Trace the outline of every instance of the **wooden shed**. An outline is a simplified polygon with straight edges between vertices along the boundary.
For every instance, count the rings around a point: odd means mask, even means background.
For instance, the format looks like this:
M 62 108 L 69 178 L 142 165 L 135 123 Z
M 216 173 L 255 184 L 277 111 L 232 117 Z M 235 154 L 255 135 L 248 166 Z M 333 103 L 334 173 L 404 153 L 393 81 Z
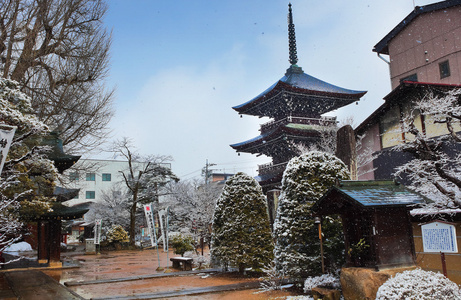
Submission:
M 312 210 L 317 215 L 340 215 L 342 219 L 346 250 L 346 267 L 364 267 L 380 269 L 392 267 L 402 267 L 415 265 L 415 251 L 409 210 L 427 201 L 423 196 L 411 191 L 394 181 L 343 181 L 340 185 L 330 188 L 326 194 L 314 204 Z

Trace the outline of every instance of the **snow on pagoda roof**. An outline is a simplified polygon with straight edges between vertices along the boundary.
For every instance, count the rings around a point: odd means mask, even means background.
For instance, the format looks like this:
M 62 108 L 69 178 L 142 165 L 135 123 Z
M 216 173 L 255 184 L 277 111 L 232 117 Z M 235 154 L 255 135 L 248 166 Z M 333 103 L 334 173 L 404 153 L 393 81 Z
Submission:
M 319 134 L 319 129 L 321 126 L 302 124 L 289 123 L 282 126 L 277 127 L 273 129 L 263 133 L 249 140 L 234 144 L 229 145 L 239 152 L 260 153 L 260 147 L 267 143 L 271 143 L 275 142 L 283 137 L 283 134 L 289 134 L 293 138 L 297 137 L 304 139 L 311 139 L 317 137 Z
M 249 101 L 232 108 L 241 114 L 258 115 L 273 117 L 278 114 L 273 108 L 278 108 L 286 106 L 288 97 L 292 102 L 293 98 L 297 103 L 297 105 L 291 105 L 290 110 L 295 111 L 304 110 L 304 108 L 315 113 L 322 114 L 349 104 L 360 99 L 367 91 L 359 91 L 342 88 L 318 79 L 303 72 L 301 68 L 296 65 L 292 65 L 287 71 L 284 77 L 283 77 L 259 95 Z

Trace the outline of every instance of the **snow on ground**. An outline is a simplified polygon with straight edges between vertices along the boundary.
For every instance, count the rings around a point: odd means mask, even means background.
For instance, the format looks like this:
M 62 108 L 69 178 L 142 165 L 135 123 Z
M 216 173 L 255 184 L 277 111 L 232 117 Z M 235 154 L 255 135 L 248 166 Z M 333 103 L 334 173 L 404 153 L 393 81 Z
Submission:
M 30 244 L 26 242 L 21 242 L 10 245 L 9 247 L 5 248 L 4 252 L 8 253 L 23 252 L 32 251 L 32 248 Z

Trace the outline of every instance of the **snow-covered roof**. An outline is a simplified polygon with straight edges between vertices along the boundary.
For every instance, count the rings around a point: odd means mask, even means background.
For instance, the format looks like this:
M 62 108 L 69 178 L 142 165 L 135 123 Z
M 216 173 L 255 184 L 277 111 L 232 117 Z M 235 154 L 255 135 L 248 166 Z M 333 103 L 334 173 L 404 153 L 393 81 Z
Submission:
M 272 143 L 274 143 L 283 138 L 284 134 L 289 134 L 290 139 L 300 139 L 307 140 L 315 138 L 319 136 L 319 126 L 304 124 L 287 123 L 281 126 L 275 128 L 271 130 L 265 132 L 253 138 L 239 143 L 229 145 L 234 149 L 240 152 L 255 153 L 261 153 L 261 147 L 267 146 Z
M 430 200 L 419 194 L 410 190 L 396 182 L 392 181 L 343 181 L 340 186 L 335 186 L 329 189 L 327 193 L 313 205 L 313 211 L 320 211 L 325 212 L 330 209 L 334 213 L 341 213 L 346 206 L 354 206 L 364 208 L 391 207 L 398 207 L 413 206 L 423 204 L 429 202 Z
M 242 114 L 274 117 L 278 113 L 277 111 L 282 109 L 288 104 L 290 111 L 305 111 L 305 113 L 323 114 L 351 103 L 360 99 L 367 91 L 359 91 L 342 88 L 326 82 L 304 73 L 300 67 L 292 65 L 287 71 L 284 77 L 283 77 L 263 92 L 251 100 L 240 105 L 234 106 L 233 109 Z M 289 102 L 284 93 L 290 96 Z

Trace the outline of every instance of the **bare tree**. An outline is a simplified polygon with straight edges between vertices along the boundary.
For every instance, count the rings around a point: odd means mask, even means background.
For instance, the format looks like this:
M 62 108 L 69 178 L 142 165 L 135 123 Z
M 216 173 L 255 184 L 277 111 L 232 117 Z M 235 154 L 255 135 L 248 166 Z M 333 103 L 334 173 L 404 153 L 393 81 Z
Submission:
M 109 229 L 113 225 L 121 225 L 124 229 L 128 229 L 130 224 L 130 200 L 129 202 L 130 195 L 127 194 L 126 187 L 120 186 L 112 186 L 111 188 L 102 192 L 101 199 L 102 200 L 92 204 L 89 212 L 85 215 L 85 219 L 92 221 L 98 219 L 102 219 L 102 222 L 104 229 Z
M 204 184 L 204 182 L 200 180 L 191 180 L 193 181 L 180 182 L 173 184 L 171 188 L 172 194 L 168 197 L 169 203 L 173 208 L 172 211 L 175 224 L 174 224 L 182 229 L 186 229 L 192 233 L 199 235 L 209 242 L 211 238 L 210 224 L 211 225 L 216 205 L 216 201 L 221 193 L 223 187 L 214 183 Z
M 162 189 L 171 181 L 179 181 L 179 178 L 171 171 L 170 164 L 172 160 L 171 156 L 152 155 L 148 156 L 141 156 L 135 152 L 134 147 L 129 139 L 125 138 L 114 143 L 113 151 L 124 157 L 127 161 L 127 169 L 119 172 L 123 175 L 124 182 L 130 193 L 131 197 L 129 202 L 130 212 L 130 226 L 129 230 L 130 238 L 130 245 L 134 246 L 135 242 L 136 226 L 136 213 L 141 204 L 155 202 L 154 209 L 158 210 L 159 197 L 170 193 Z
M 31 97 L 33 109 L 40 120 L 49 125 L 51 130 L 58 130 L 68 153 L 99 146 L 108 134 L 107 125 L 113 115 L 112 102 L 113 90 L 105 90 L 104 81 L 107 77 L 111 36 L 103 26 L 102 21 L 107 9 L 105 0 L 2 0 L 0 4 L 0 71 L 3 76 L 19 82 L 23 91 Z

